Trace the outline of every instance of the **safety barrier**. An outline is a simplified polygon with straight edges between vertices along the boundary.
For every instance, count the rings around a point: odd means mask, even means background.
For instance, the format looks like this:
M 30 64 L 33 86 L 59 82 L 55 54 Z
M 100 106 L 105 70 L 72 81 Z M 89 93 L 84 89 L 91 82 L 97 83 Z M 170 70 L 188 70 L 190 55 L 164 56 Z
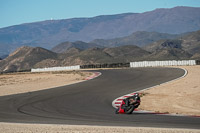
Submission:
M 194 60 L 181 60 L 175 61 L 177 60 L 173 60 L 169 61 L 146 61 L 134 62 L 130 62 L 130 67 L 149 67 L 164 66 L 187 66 L 196 65 L 196 61 Z
M 109 64 L 96 64 L 82 65 L 79 67 L 82 69 L 87 69 L 90 68 L 88 69 L 95 68 L 119 68 L 126 67 L 130 67 L 130 63 L 111 63 Z
M 71 66 L 61 67 L 57 67 L 43 68 L 31 69 L 31 72 L 41 72 L 54 71 L 58 71 L 71 70 L 79 70 L 80 69 L 80 65 L 76 65 L 78 66 Z
M 75 70 L 91 68 L 115 68 L 132 67 L 148 67 L 165 66 L 179 66 L 196 65 L 200 64 L 200 61 L 196 60 L 181 60 L 175 61 L 177 60 L 173 60 L 169 61 L 144 61 L 136 62 L 124 63 L 120 63 L 104 64 L 98 64 L 82 65 L 71 66 L 61 67 L 57 67 L 43 68 L 31 69 L 31 72 L 39 72 L 54 71 L 58 71 L 71 70 Z

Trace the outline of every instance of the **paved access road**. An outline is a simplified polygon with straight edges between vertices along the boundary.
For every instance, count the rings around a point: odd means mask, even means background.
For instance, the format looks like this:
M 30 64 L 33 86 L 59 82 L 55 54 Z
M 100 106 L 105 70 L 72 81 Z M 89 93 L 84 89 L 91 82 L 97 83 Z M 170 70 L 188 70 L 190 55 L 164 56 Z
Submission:
M 136 68 L 132 69 L 101 70 L 102 75 L 100 77 L 84 82 L 72 85 L 60 87 L 42 91 L 35 92 L 16 95 L 6 96 L 0 97 L 0 122 L 12 122 L 35 123 L 75 124 L 87 125 L 101 125 L 124 126 L 165 127 L 188 128 L 193 128 L 200 129 L 200 118 L 189 117 L 166 116 L 151 114 L 136 114 L 128 115 L 124 114 L 116 115 L 115 110 L 112 106 L 112 101 L 116 98 L 125 94 L 126 94 L 149 87 L 174 79 L 183 75 L 184 71 L 180 69 L 170 68 Z

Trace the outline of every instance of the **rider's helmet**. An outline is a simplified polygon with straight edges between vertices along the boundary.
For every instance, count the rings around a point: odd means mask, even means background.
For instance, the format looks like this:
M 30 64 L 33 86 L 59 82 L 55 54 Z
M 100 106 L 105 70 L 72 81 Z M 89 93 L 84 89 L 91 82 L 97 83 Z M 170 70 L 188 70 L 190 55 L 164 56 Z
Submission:
M 135 97 L 139 97 L 139 94 L 137 93 L 134 94 Z
M 139 100 L 140 99 L 139 94 L 140 93 L 135 93 L 133 96 L 135 100 Z

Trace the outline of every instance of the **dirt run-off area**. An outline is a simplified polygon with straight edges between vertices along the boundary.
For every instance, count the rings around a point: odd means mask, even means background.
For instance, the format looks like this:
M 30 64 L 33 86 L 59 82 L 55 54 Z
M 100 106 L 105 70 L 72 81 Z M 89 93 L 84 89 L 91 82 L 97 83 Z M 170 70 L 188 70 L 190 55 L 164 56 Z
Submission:
M 84 81 L 86 78 L 92 75 L 93 74 L 89 72 L 73 71 L 60 71 L 55 72 L 51 72 L 35 73 L 26 72 L 24 73 L 19 73 L 1 74 L 0 77 L 0 96 L 15 94 L 29 92 L 47 89 L 50 88 L 67 85 Z
M 0 131 L 2 131 L 2 133 L 200 133 L 200 130 L 192 129 L 177 129 L 169 128 L 171 129 L 165 128 L 156 128 L 138 127 L 126 127 L 102 126 L 98 126 L 72 125 L 65 125 L 39 124 L 17 124 L 19 123 L 14 124 L 4 123 L 0 123 Z
M 179 67 L 181 68 L 185 68 L 188 72 L 186 76 L 183 78 L 158 86 L 148 89 L 150 90 L 143 91 L 144 95 L 141 99 L 142 102 L 140 108 L 141 110 L 145 110 L 152 111 L 160 113 L 170 113 L 175 114 L 192 115 L 196 115 L 200 116 L 200 66 L 196 65 L 198 66 L 189 66 Z

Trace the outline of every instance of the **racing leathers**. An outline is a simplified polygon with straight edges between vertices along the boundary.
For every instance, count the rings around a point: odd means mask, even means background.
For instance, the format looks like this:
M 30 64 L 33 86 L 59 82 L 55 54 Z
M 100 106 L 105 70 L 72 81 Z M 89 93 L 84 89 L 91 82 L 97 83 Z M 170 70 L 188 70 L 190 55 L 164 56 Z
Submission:
M 134 96 L 129 97 L 125 99 L 124 98 L 125 106 L 128 107 L 130 105 L 134 105 L 136 109 L 140 104 L 140 98 L 138 94 L 138 96 L 132 95 Z

